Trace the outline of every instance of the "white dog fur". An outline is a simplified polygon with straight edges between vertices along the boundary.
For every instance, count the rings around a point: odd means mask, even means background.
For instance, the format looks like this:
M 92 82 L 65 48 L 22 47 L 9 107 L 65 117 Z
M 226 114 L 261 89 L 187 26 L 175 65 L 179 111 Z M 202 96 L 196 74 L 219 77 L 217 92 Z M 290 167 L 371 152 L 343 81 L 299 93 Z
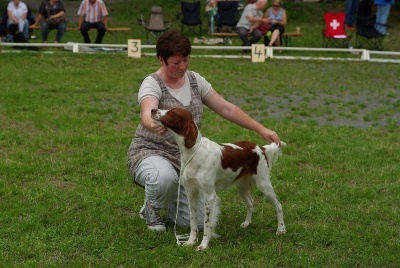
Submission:
M 255 184 L 274 207 L 276 211 L 278 223 L 277 234 L 286 233 L 283 215 L 282 207 L 276 196 L 270 180 L 270 173 L 272 166 L 278 159 L 282 152 L 281 148 L 287 146 L 283 141 L 280 146 L 274 143 L 262 147 L 252 143 L 244 141 L 235 143 L 218 144 L 202 136 L 195 124 L 189 111 L 181 108 L 173 108 L 169 110 L 152 109 L 151 115 L 155 122 L 167 128 L 178 144 L 181 155 L 181 182 L 184 187 L 188 197 L 190 214 L 190 226 L 191 230 L 189 240 L 183 244 L 188 246 L 196 244 L 198 231 L 197 227 L 198 209 L 198 201 L 201 196 L 205 202 L 204 233 L 203 240 L 196 250 L 202 250 L 207 248 L 211 239 L 215 236 L 215 230 L 217 219 L 219 213 L 217 192 L 225 189 L 234 184 L 237 188 L 247 207 L 247 217 L 240 227 L 247 228 L 251 222 L 253 203 L 250 193 Z

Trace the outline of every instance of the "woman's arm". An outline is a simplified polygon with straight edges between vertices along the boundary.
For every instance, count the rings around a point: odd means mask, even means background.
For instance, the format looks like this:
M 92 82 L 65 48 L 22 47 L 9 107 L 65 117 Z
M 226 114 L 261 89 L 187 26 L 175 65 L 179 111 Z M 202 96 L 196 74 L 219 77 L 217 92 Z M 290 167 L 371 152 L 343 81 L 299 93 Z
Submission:
M 65 13 L 65 11 L 63 10 L 59 11 L 58 13 L 51 16 L 49 17 L 55 18 L 62 17 Z
M 16 24 L 18 24 L 18 19 L 17 19 L 13 16 L 11 11 L 9 10 L 7 10 L 7 14 L 9 19 L 10 19 Z
M 21 16 L 21 20 L 23 20 L 27 19 L 28 13 L 27 12 L 25 13 Z
M 32 27 L 38 27 L 38 26 L 40 23 L 43 17 L 43 15 L 39 13 L 35 22 L 33 26 L 32 24 Z
M 165 134 L 167 130 L 166 128 L 155 123 L 153 119 L 151 117 L 151 110 L 153 109 L 157 109 L 159 104 L 159 100 L 157 98 L 153 97 L 148 97 L 144 99 L 143 99 L 140 104 L 141 110 L 141 121 L 144 127 L 149 130 L 155 132 L 156 132 L 161 135 Z
M 216 91 L 212 89 L 210 93 L 204 98 L 203 103 L 212 110 L 224 118 L 244 128 L 254 131 L 260 135 L 264 139 L 269 142 L 275 142 L 276 144 L 280 144 L 280 139 L 277 133 L 265 127 L 253 119 L 237 106 L 227 101 L 220 95 Z
M 285 26 L 287 23 L 287 19 L 286 12 L 287 11 L 283 10 L 282 18 L 281 25 Z

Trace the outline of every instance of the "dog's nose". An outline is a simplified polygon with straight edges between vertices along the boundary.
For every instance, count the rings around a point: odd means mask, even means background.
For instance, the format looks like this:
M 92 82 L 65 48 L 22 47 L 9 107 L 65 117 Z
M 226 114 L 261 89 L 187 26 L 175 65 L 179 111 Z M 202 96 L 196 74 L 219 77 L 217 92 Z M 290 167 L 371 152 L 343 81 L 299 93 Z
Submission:
M 157 113 L 157 109 L 152 109 L 151 111 L 151 115 L 155 115 Z

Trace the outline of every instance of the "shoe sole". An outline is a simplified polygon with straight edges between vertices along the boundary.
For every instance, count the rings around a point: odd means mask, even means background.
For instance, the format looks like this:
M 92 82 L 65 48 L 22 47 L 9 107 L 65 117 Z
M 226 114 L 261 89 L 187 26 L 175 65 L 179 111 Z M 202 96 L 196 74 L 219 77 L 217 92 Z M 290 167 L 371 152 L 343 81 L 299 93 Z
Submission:
M 148 229 L 152 231 L 165 231 L 166 229 L 167 228 L 163 225 L 149 226 L 148 224 Z

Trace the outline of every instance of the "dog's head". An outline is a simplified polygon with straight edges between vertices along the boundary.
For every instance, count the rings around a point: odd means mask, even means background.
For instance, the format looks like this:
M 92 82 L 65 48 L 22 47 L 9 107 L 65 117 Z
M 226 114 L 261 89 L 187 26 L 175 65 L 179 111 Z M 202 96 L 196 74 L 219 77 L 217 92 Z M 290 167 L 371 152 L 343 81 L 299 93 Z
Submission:
M 181 108 L 173 108 L 168 110 L 154 109 L 151 110 L 151 116 L 154 121 L 158 124 L 165 127 L 171 131 L 176 140 L 179 136 L 183 138 L 184 142 L 184 146 L 188 149 L 194 146 L 197 138 L 198 132 L 197 128 L 192 118 L 192 114 L 188 110 Z M 178 146 L 180 142 L 177 140 Z
M 272 143 L 268 145 L 262 146 L 266 149 L 265 152 L 270 163 L 270 169 L 275 164 L 278 159 L 282 154 L 282 149 L 288 145 L 284 142 L 282 140 L 279 147 L 277 143 Z

